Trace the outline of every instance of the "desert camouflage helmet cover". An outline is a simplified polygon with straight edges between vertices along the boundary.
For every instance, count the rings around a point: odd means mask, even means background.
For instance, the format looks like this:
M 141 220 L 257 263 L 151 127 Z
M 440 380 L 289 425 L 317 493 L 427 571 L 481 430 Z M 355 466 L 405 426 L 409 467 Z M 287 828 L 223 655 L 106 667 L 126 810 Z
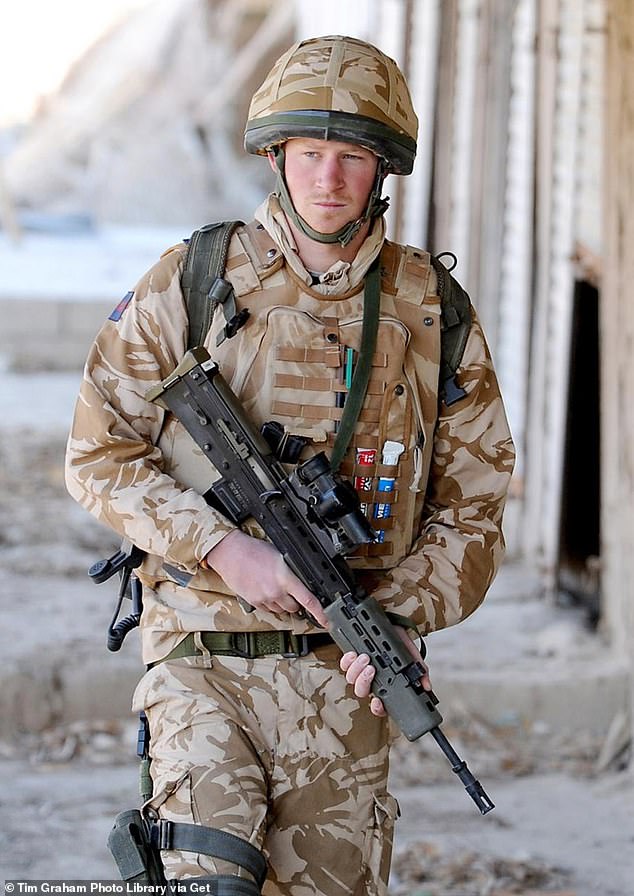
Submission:
M 415 157 L 418 122 L 404 76 L 394 61 L 375 47 L 358 39 L 340 36 L 325 36 L 297 43 L 279 58 L 252 99 L 245 131 L 245 147 L 248 152 L 261 154 L 292 137 L 299 136 L 339 140 L 365 146 L 386 160 L 389 171 L 399 174 L 410 174 Z

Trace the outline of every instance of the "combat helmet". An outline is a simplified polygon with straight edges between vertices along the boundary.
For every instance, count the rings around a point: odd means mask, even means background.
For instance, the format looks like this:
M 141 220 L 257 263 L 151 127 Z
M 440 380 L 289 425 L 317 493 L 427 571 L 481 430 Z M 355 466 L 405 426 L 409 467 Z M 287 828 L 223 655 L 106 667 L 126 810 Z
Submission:
M 245 147 L 248 152 L 262 155 L 273 153 L 277 161 L 278 175 L 278 191 L 283 207 L 310 237 L 325 242 L 349 242 L 367 218 L 382 214 L 388 202 L 380 197 L 383 180 L 388 173 L 408 175 L 412 170 L 415 156 L 418 122 L 405 79 L 396 62 L 373 45 L 358 39 L 342 36 L 324 36 L 296 43 L 278 59 L 251 101 L 245 132 Z M 308 226 L 293 208 L 284 178 L 284 143 L 292 137 L 309 137 L 354 143 L 370 150 L 378 156 L 377 178 L 364 216 L 357 222 L 351 222 L 335 234 L 320 234 Z

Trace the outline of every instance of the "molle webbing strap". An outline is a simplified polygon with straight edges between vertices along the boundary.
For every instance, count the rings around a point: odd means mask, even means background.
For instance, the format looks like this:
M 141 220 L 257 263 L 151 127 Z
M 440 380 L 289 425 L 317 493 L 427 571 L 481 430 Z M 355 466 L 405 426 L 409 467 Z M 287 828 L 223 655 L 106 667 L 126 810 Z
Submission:
M 276 347 L 276 359 L 283 361 L 315 363 L 321 363 L 327 366 L 328 349 L 318 348 L 307 348 L 282 345 Z M 387 367 L 388 361 L 387 353 L 376 351 L 372 363 L 372 367 Z
M 151 826 L 152 845 L 159 850 L 183 850 L 207 855 L 237 864 L 253 875 L 261 889 L 267 874 L 267 863 L 262 853 L 247 841 L 226 831 L 197 824 L 192 824 L 161 819 Z
M 181 284 L 188 310 L 189 324 L 188 349 L 203 344 L 210 326 L 215 309 L 218 304 L 223 304 L 225 318 L 228 323 L 236 317 L 235 297 L 231 285 L 222 278 L 225 268 L 228 249 L 231 238 L 237 226 L 242 225 L 242 221 L 231 221 L 207 225 L 194 232 L 190 239 Z
M 355 369 L 350 389 L 346 399 L 331 458 L 331 465 L 333 472 L 337 470 L 345 454 L 353 434 L 356 423 L 360 415 L 370 376 L 372 361 L 375 352 L 378 328 L 380 304 L 380 254 L 369 268 L 365 281 L 362 332 L 359 359 Z
M 310 377 L 292 374 L 280 374 L 275 374 L 274 385 L 277 387 L 330 393 L 339 391 L 345 393 L 345 386 L 337 379 L 333 377 Z M 367 395 L 383 396 L 385 392 L 385 384 L 381 379 L 371 377 L 367 389 Z
M 273 414 L 289 417 L 302 417 L 311 422 L 326 420 L 341 421 L 345 413 L 340 408 L 278 401 L 273 401 L 272 406 Z M 364 408 L 360 410 L 357 419 L 360 422 L 378 425 L 381 418 L 381 405 L 373 408 Z

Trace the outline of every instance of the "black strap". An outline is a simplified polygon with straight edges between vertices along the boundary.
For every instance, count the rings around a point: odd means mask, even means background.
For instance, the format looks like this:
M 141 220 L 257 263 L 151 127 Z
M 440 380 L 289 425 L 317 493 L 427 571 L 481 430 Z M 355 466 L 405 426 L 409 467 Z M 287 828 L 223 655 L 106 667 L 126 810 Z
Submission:
M 229 244 L 234 230 L 244 222 L 238 221 L 212 223 L 195 231 L 190 238 L 181 283 L 188 310 L 189 324 L 188 350 L 203 344 L 211 323 L 214 312 L 219 303 L 223 305 L 226 326 L 220 335 L 219 342 L 235 332 L 238 316 L 236 312 L 235 296 L 231 284 L 223 278 Z
M 212 875 L 187 879 L 182 879 L 172 882 L 170 889 L 171 896 L 179 896 L 183 894 L 194 893 L 198 896 L 202 893 L 212 896 L 260 896 L 261 888 L 254 881 L 229 875 Z
M 439 397 L 448 406 L 466 396 L 466 391 L 457 384 L 455 377 L 456 372 L 461 363 L 472 322 L 472 309 L 469 296 L 438 257 L 431 256 L 430 260 L 436 272 L 438 281 L 438 294 L 441 300 L 441 350 L 439 380 Z
M 379 319 L 380 299 L 380 254 L 370 266 L 365 279 L 363 316 L 360 353 L 351 384 L 345 403 L 331 458 L 331 465 L 333 472 L 337 470 L 345 454 L 353 434 L 363 403 L 367 389 L 376 345 Z
M 177 822 L 161 819 L 151 827 L 151 842 L 154 847 L 163 850 L 178 849 L 207 855 L 237 864 L 253 875 L 261 888 L 267 873 L 267 864 L 262 852 L 242 838 L 225 831 L 201 825 Z
M 229 874 L 212 874 L 204 877 L 181 878 L 174 881 L 170 881 L 169 896 L 179 896 L 186 893 L 195 893 L 199 896 L 202 892 L 210 896 L 260 896 L 261 889 L 255 882 L 244 877 L 235 877 Z

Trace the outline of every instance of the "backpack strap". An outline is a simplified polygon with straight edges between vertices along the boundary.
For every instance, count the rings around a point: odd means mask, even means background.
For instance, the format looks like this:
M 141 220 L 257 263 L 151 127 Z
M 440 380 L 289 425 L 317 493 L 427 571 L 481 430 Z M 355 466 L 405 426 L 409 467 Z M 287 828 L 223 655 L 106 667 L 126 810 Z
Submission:
M 439 379 L 439 399 L 449 406 L 466 396 L 466 391 L 457 385 L 455 374 L 462 360 L 472 322 L 472 308 L 469 296 L 440 260 L 442 256 L 430 256 L 431 263 L 437 275 L 438 285 L 438 294 L 441 300 L 441 353 Z
M 190 238 L 181 283 L 187 307 L 189 320 L 188 350 L 203 344 L 217 306 L 222 304 L 226 324 L 218 337 L 217 344 L 232 336 L 245 322 L 249 314 L 245 308 L 238 314 L 232 285 L 223 278 L 230 241 L 235 229 L 244 223 L 239 220 L 209 224 L 195 231 Z

